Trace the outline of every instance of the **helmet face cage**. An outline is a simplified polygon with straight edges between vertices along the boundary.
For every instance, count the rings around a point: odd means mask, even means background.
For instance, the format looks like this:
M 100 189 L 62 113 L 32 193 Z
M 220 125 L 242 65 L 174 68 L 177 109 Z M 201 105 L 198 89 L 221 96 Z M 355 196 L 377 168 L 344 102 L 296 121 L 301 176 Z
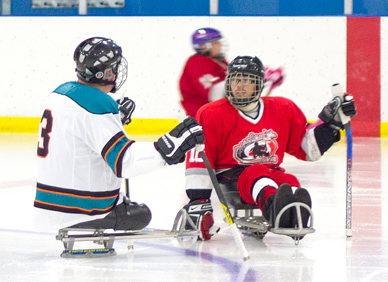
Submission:
M 222 35 L 221 34 L 218 30 L 211 28 L 202 28 L 197 30 L 196 30 L 192 36 L 192 43 L 193 47 L 198 54 L 205 55 L 209 55 L 209 49 L 211 49 L 211 42 L 214 41 L 222 39 Z M 205 45 L 206 47 L 205 49 L 201 49 L 201 45 Z
M 259 100 L 261 95 L 262 90 L 264 86 L 264 79 L 257 75 L 249 73 L 238 72 L 228 73 L 226 80 L 226 96 L 231 104 L 237 107 L 244 107 L 250 104 Z M 249 93 L 244 93 L 252 84 L 256 86 Z M 243 94 L 243 92 L 245 97 L 237 95 L 239 94 Z M 232 85 L 235 90 L 233 94 Z
M 101 85 L 115 85 L 111 92 L 117 91 L 124 83 L 127 77 L 127 63 L 125 59 L 122 55 L 122 48 L 116 43 L 113 40 L 101 37 L 94 37 L 86 40 L 79 44 L 74 53 L 74 60 L 76 63 L 76 67 L 77 77 L 85 82 L 94 83 Z M 116 76 L 115 80 L 110 80 L 114 75 Z
M 114 88 L 109 92 L 114 93 L 120 89 L 127 79 L 128 71 L 128 65 L 127 60 L 123 57 L 121 57 L 121 60 L 117 68 L 116 75 L 115 84 Z
M 243 57 L 237 57 L 229 64 L 227 78 L 226 76 L 225 90 L 225 94 L 230 103 L 234 106 L 238 108 L 242 108 L 246 106 L 259 100 L 264 86 L 265 78 L 265 70 L 263 65 L 261 61 L 256 57 L 250 57 L 247 56 Z M 245 93 L 254 82 L 255 86 L 251 91 L 251 95 L 246 95 L 250 93 Z M 234 87 L 235 93 L 233 93 L 232 88 L 232 84 Z M 244 97 L 241 96 L 244 94 Z M 241 95 L 237 95 L 240 93 Z

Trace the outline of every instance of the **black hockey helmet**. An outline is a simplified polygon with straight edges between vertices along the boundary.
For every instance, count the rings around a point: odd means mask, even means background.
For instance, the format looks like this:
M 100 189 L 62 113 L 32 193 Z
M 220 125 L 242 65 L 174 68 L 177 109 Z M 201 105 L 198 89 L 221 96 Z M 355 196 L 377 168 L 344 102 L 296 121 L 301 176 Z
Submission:
M 257 57 L 247 56 L 238 56 L 229 64 L 228 69 L 225 86 L 225 93 L 227 98 L 231 104 L 237 108 L 243 108 L 247 106 L 252 103 L 257 102 L 260 98 L 264 85 L 266 75 L 264 66 L 261 61 Z M 231 89 L 231 84 L 239 82 L 241 81 L 248 81 L 249 84 L 254 83 L 256 86 L 254 91 L 251 96 L 247 97 L 235 97 Z
M 90 83 L 96 83 L 100 85 L 114 85 L 114 86 L 111 92 L 114 93 L 123 85 L 127 78 L 127 62 L 122 55 L 122 48 L 115 42 L 111 39 L 100 37 L 92 37 L 81 42 L 77 47 L 74 53 L 74 60 L 76 63 L 76 67 L 77 77 L 81 80 Z M 117 75 L 114 81 L 107 80 L 114 75 Z

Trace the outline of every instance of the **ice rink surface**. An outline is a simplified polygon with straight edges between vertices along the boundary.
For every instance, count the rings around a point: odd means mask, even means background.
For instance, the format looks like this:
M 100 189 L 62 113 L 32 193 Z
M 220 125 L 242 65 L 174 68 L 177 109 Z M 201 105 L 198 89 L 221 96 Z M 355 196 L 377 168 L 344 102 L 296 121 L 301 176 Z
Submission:
M 353 138 L 353 238 L 345 238 L 346 147 L 345 138 L 335 145 L 320 161 L 312 163 L 303 162 L 288 156 L 283 164 L 287 171 L 298 176 L 303 186 L 309 190 L 312 198 L 312 208 L 315 218 L 314 226 L 316 233 L 307 236 L 296 246 L 290 237 L 268 233 L 263 240 L 245 235 L 243 239 L 251 259 L 244 263 L 228 226 L 223 220 L 224 214 L 214 192 L 212 198 L 215 220 L 222 230 L 210 241 L 197 243 L 189 249 L 182 248 L 174 238 L 134 240 L 134 249 L 128 251 L 125 240 L 116 241 L 114 245 L 117 255 L 112 257 L 67 259 L 59 257 L 64 245 L 55 239 L 55 233 L 47 233 L 35 229 L 33 225 L 36 167 L 36 134 L 0 134 L 0 281 L 185 281 L 260 281 L 265 282 L 304 281 L 388 281 L 388 139 L 372 138 Z M 149 227 L 171 229 L 176 213 L 187 201 L 184 189 L 184 164 L 173 166 L 166 166 L 149 174 L 130 179 L 131 200 L 146 204 L 152 209 L 153 217 Z M 135 140 L 145 140 L 142 136 L 133 136 Z M 89 248 L 97 248 L 91 242 Z

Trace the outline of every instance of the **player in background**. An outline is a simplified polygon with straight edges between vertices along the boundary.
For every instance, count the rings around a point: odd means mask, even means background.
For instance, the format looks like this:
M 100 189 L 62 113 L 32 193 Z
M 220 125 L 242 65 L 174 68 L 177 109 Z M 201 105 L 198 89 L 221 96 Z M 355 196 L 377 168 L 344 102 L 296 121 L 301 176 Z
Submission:
M 339 130 L 343 128 L 338 112 L 341 107 L 346 116 L 355 116 L 356 110 L 352 95 L 347 95 L 342 104 L 335 98 L 324 107 L 318 117 L 324 122 L 316 126 L 307 128 L 306 117 L 296 104 L 284 97 L 261 97 L 266 74 L 263 63 L 256 57 L 245 56 L 237 57 L 229 64 L 225 87 L 226 98 L 205 105 L 197 113 L 197 120 L 202 125 L 206 139 L 204 149 L 220 183 L 237 188 L 242 200 L 250 204 L 258 205 L 266 219 L 273 226 L 277 214 L 286 205 L 295 202 L 301 202 L 311 206 L 311 199 L 307 190 L 302 187 L 296 176 L 288 173 L 281 166 L 285 152 L 303 161 L 317 161 L 336 142 L 340 140 Z M 185 207 L 202 232 L 202 239 L 209 240 L 218 230 L 213 224 L 211 198 L 212 184 L 206 168 L 198 154 L 194 149 L 188 152 L 186 163 L 186 192 L 190 200 Z M 282 215 L 279 226 L 285 228 L 294 227 L 297 219 L 294 213 L 294 208 L 290 208 Z M 305 228 L 307 225 L 310 214 L 302 207 L 302 221 Z
M 179 86 L 182 100 L 181 103 L 187 115 L 194 117 L 199 108 L 205 104 L 220 99 L 224 97 L 224 80 L 226 75 L 228 63 L 225 57 L 225 44 L 221 32 L 216 29 L 210 27 L 197 29 L 192 36 L 192 45 L 196 53 L 188 58 L 179 82 Z M 283 83 L 285 75 L 282 68 L 274 69 L 268 68 L 266 80 L 265 95 L 270 95 L 273 89 L 279 86 Z
M 171 165 L 184 162 L 186 152 L 204 140 L 202 128 L 193 117 L 187 118 L 170 132 L 165 134 L 155 142 L 136 142 L 128 137 L 122 125 L 130 123 L 135 104 L 129 98 L 117 102 L 106 93 L 116 93 L 127 79 L 127 62 L 122 53 L 122 48 L 113 40 L 102 37 L 94 37 L 85 40 L 79 44 L 74 53 L 74 58 L 78 80 L 62 84 L 53 91 L 46 100 L 40 125 L 38 149 L 38 165 L 36 197 L 33 205 L 57 223 L 58 221 L 77 223 L 76 227 L 101 228 L 118 230 L 143 229 L 151 219 L 150 210 L 144 205 L 139 205 L 125 201 L 120 189 L 122 178 L 127 178 L 152 171 L 167 164 Z M 90 220 L 81 224 L 77 224 L 85 220 Z M 41 217 L 38 221 L 45 221 Z M 128 216 L 129 207 L 131 211 Z

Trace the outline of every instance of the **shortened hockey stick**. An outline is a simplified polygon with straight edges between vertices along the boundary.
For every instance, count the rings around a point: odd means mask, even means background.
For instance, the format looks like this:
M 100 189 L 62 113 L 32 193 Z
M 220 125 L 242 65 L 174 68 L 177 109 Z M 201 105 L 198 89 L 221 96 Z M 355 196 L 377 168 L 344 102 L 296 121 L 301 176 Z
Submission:
M 221 205 L 226 217 L 228 223 L 233 233 L 234 238 L 243 256 L 243 260 L 246 261 L 250 259 L 249 254 L 243 242 L 239 231 L 232 217 L 229 209 L 224 195 L 220 187 L 216 176 L 206 155 L 201 144 L 197 144 L 195 148 L 204 162 L 208 171 L 210 177 L 213 185 L 216 192 Z
M 341 109 L 339 109 L 339 113 L 341 121 L 344 126 L 346 134 L 347 142 L 347 152 L 346 173 L 346 237 L 352 237 L 352 134 L 350 117 L 345 115 Z M 333 97 L 340 97 L 342 102 L 344 99 L 344 92 L 340 84 L 332 84 L 332 93 Z

